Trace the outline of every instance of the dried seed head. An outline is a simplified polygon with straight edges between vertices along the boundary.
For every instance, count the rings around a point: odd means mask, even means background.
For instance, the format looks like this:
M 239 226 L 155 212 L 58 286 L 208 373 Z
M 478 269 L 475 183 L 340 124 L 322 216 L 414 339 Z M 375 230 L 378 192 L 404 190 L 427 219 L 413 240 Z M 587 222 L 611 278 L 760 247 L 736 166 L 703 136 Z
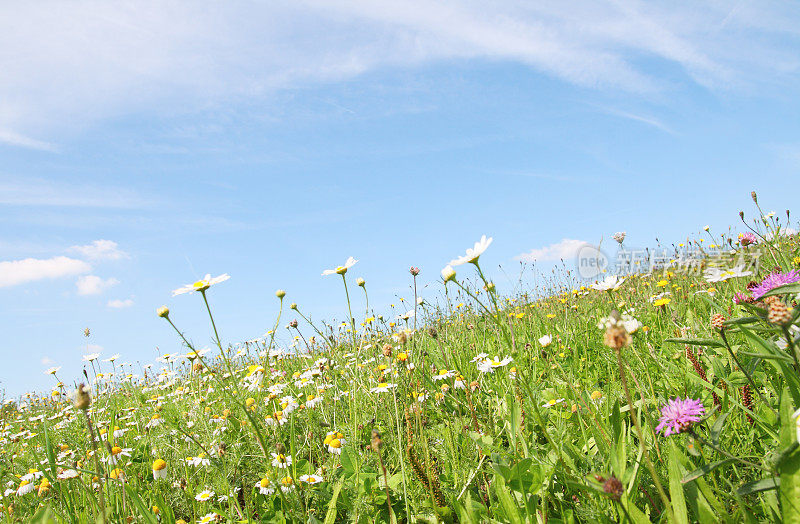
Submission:
M 755 191 L 751 191 L 751 197 L 755 204 L 756 203 L 757 205 L 757 195 Z
M 391 357 L 392 355 L 393 349 L 392 345 L 387 343 L 383 345 L 382 349 L 383 355 L 387 357 Z
M 432 327 L 428 329 L 428 333 L 431 338 L 436 339 L 438 336 L 438 331 L 433 327 Z
M 609 495 L 614 500 L 618 501 L 623 493 L 624 489 L 622 484 L 616 477 L 612 476 L 605 481 L 603 485 L 603 491 Z

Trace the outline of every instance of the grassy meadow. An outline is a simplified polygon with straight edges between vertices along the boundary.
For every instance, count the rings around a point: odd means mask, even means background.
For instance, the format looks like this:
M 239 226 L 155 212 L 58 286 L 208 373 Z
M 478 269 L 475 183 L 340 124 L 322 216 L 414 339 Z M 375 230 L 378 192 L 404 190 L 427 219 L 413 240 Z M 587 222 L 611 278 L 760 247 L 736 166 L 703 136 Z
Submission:
M 227 275 L 205 279 L 174 291 L 185 295 L 178 310 L 154 310 L 154 328 L 175 329 L 175 346 L 141 371 L 116 359 L 86 355 L 85 377 L 62 377 L 54 367 L 51 393 L 6 400 L 2 408 L 0 520 L 4 522 L 310 522 L 539 522 L 800 522 L 800 453 L 796 412 L 800 405 L 800 310 L 794 307 L 800 288 L 800 242 L 787 215 L 764 214 L 757 203 L 731 236 L 703 229 L 671 248 L 676 256 L 663 267 L 580 283 L 564 269 L 540 280 L 541 287 L 502 297 L 481 268 L 492 266 L 491 239 L 484 238 L 442 271 L 438 299 L 416 299 L 417 267 L 409 270 L 410 292 L 398 306 L 407 313 L 383 317 L 368 306 L 369 283 L 359 279 L 353 258 L 319 277 L 342 281 L 342 324 L 310 323 L 308 313 L 284 291 L 276 292 L 274 328 L 259 340 L 236 343 L 217 330 L 213 319 L 215 286 L 224 286 Z M 182 332 L 181 309 L 199 308 L 208 313 L 208 333 Z M 710 256 L 687 267 L 679 262 L 682 249 L 699 248 Z M 189 341 L 209 337 L 217 343 L 211 351 L 197 348 Z M 722 249 L 725 259 L 709 255 Z

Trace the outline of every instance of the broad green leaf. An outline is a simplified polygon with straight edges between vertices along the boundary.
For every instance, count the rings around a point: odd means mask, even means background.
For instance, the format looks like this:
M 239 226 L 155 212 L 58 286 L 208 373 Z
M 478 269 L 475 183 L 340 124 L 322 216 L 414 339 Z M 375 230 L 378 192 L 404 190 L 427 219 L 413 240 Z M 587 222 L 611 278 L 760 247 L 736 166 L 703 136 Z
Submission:
M 323 524 L 332 524 L 335 522 L 337 514 L 336 507 L 338 497 L 344 482 L 344 479 L 340 479 L 334 487 L 331 499 L 328 506 L 325 519 Z
M 681 473 L 678 455 L 679 453 L 673 439 L 670 443 L 670 453 L 668 469 L 669 469 L 669 489 L 672 507 L 677 524 L 689 524 L 688 515 L 685 498 L 681 481 Z
M 778 468 L 780 476 L 780 498 L 782 523 L 800 523 L 800 449 L 795 449 L 782 460 Z M 788 448 L 796 441 L 797 428 L 793 415 L 793 410 L 789 393 L 785 391 L 781 397 L 780 412 L 781 423 L 780 436 L 781 445 Z
M 755 493 L 780 488 L 780 477 L 768 477 L 759 480 L 747 483 L 736 490 L 736 493 L 741 496 L 749 495 Z
M 524 520 L 519 513 L 519 509 L 512 496 L 503 479 L 500 475 L 495 475 L 495 482 L 494 484 L 495 492 L 508 522 L 515 524 L 522 524 Z

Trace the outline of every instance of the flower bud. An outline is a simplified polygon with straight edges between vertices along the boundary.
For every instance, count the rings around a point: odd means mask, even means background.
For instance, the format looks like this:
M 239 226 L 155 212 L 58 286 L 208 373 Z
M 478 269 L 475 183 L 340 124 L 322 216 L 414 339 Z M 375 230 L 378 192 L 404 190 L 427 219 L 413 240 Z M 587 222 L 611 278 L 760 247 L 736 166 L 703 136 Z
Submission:
M 297 310 L 298 307 L 296 303 L 295 304 L 294 302 L 290 304 L 290 309 L 295 310 Z
M 456 275 L 456 271 L 449 264 L 442 269 L 441 274 L 443 279 L 445 283 L 451 280 L 455 280 Z
M 756 203 L 757 205 L 757 195 L 755 191 L 751 191 L 751 197 L 755 204 Z
M 162 318 L 167 318 L 169 314 L 169 310 L 167 306 L 162 306 L 157 309 L 157 315 Z
M 365 285 L 365 281 L 363 278 L 359 277 L 356 281 L 357 285 L 361 287 L 364 287 Z
M 286 291 L 282 289 L 280 289 L 276 291 L 275 294 L 277 298 L 282 299 L 286 296 Z
M 418 276 L 420 272 L 420 269 L 417 267 L 412 266 L 409 271 L 412 276 Z

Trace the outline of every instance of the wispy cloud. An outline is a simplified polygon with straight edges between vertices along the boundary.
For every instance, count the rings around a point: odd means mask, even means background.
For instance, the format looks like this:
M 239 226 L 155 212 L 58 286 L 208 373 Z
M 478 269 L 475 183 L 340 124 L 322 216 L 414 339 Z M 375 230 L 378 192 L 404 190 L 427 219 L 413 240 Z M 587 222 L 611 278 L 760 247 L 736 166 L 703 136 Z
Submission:
M 78 183 L 58 182 L 44 179 L 30 178 L 7 178 L 0 178 L 0 204 L 21 206 L 105 208 L 132 209 L 146 207 L 152 203 L 134 191 L 126 188 L 108 187 Z
M 796 83 L 800 16 L 790 3 L 752 1 L 732 9 L 724 2 L 679 5 L 666 1 L 608 1 L 493 2 L 490 9 L 481 1 L 368 0 L 269 2 L 234 1 L 212 4 L 191 1 L 155 2 L 126 6 L 93 0 L 65 4 L 42 2 L 7 2 L 0 5 L 0 71 L 0 121 L 4 122 L 4 143 L 52 150 L 52 144 L 27 137 L 90 126 L 99 120 L 136 111 L 175 111 L 176 104 L 190 112 L 218 102 L 267 96 L 277 89 L 349 79 L 378 68 L 417 66 L 437 61 L 471 59 L 513 61 L 567 82 L 593 89 L 619 89 L 640 94 L 662 89 L 666 82 L 646 61 L 651 59 L 676 66 L 688 81 L 720 91 L 758 84 Z
M 134 302 L 131 298 L 127 299 L 114 299 L 107 302 L 107 307 L 114 309 L 121 309 L 133 306 Z
M 581 247 L 585 246 L 588 242 L 580 240 L 564 238 L 559 242 L 540 248 L 536 248 L 526 253 L 520 254 L 514 257 L 514 260 L 533 262 L 557 261 L 563 259 L 568 259 L 576 256 Z
M 676 134 L 673 130 L 657 118 L 651 116 L 634 113 L 608 107 L 596 107 L 601 112 L 613 116 L 638 122 L 655 128 L 659 130 L 672 135 Z
M 4 144 L 45 151 L 53 152 L 57 151 L 56 145 L 26 136 L 7 129 L 0 128 L 0 144 Z
M 85 273 L 91 271 L 91 266 L 84 261 L 64 256 L 59 256 L 47 259 L 40 259 L 30 258 L 19 260 L 0 262 L 0 288 L 13 286 L 46 279 L 55 279 Z
M 96 240 L 87 245 L 79 246 L 72 246 L 70 250 L 78 253 L 91 260 L 118 260 L 130 257 L 127 252 L 122 251 L 114 241 L 101 239 L 102 240 Z
M 80 295 L 97 295 L 102 293 L 119 283 L 118 279 L 112 278 L 104 279 L 95 275 L 80 276 L 76 282 L 77 292 Z

